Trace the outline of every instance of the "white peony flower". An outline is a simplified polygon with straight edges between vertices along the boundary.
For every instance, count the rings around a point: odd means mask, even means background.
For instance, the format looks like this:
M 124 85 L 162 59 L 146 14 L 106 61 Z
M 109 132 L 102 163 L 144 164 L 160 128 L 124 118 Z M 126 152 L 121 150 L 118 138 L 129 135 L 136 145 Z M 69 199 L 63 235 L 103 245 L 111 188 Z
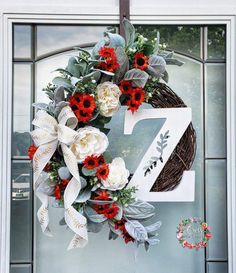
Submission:
M 79 163 L 82 163 L 86 157 L 92 155 L 96 155 L 98 156 L 105 152 L 109 144 L 107 136 L 97 128 L 90 126 L 86 126 L 86 127 L 78 129 L 77 132 L 77 137 L 74 142 L 70 147 L 71 150 L 75 155 Z
M 110 117 L 116 112 L 119 110 L 120 106 L 119 97 L 120 99 L 121 92 L 118 86 L 117 85 L 110 82 L 106 82 L 102 83 L 97 86 L 97 98 L 99 105 L 100 114 L 106 117 Z
M 112 163 L 109 164 L 109 174 L 106 180 L 101 180 L 103 187 L 109 190 L 113 191 L 122 189 L 128 182 L 129 172 L 126 168 L 125 163 L 123 159 L 119 157 L 118 157 L 114 159 L 113 159 Z

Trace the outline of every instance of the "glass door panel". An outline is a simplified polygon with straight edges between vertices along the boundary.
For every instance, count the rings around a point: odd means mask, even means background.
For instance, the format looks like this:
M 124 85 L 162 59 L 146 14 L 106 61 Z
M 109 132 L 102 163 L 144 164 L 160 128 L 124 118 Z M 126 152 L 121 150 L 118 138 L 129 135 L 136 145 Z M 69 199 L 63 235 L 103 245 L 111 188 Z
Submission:
M 64 226 L 58 224 L 63 217 L 63 209 L 55 207 L 55 202 L 51 199 L 51 205 L 56 208 L 50 208 L 50 224 L 54 237 L 50 238 L 43 235 L 39 224 L 35 218 L 34 231 L 34 242 L 29 241 L 30 246 L 21 246 L 29 252 L 34 248 L 34 257 L 28 256 L 27 265 L 24 272 L 20 264 L 20 250 L 14 251 L 14 247 L 17 242 L 12 239 L 12 251 L 16 257 L 12 261 L 12 272 L 28 273 L 33 263 L 34 273 L 46 273 L 50 267 L 51 273 L 63 273 L 67 272 L 84 273 L 101 273 L 108 269 L 111 273 L 130 272 L 141 273 L 145 272 L 176 273 L 204 273 L 227 272 L 226 197 L 226 153 L 225 136 L 226 132 L 225 119 L 225 30 L 224 26 L 205 27 L 199 26 L 138 26 L 138 30 L 150 38 L 154 38 L 158 29 L 166 43 L 167 50 L 175 50 L 177 58 L 184 62 L 183 67 L 167 66 L 170 80 L 168 84 L 174 91 L 192 109 L 193 117 L 193 123 L 197 136 L 197 153 L 192 169 L 196 171 L 195 202 L 172 202 L 154 203 L 159 218 L 162 222 L 162 227 L 159 234 L 161 242 L 146 252 L 142 248 L 137 252 L 133 244 L 126 245 L 120 240 L 108 241 L 108 228 L 104 227 L 99 234 L 89 234 L 89 244 L 83 249 L 78 249 L 71 251 L 65 251 L 73 234 Z M 33 96 L 27 95 L 29 100 L 46 102 L 47 98 L 42 90 L 54 76 L 51 72 L 60 67 L 65 67 L 69 56 L 74 54 L 73 47 L 82 43 L 90 43 L 99 39 L 101 32 L 106 27 L 97 27 L 93 33 L 90 27 L 46 25 L 30 26 L 36 39 L 32 44 L 36 47 L 30 51 L 35 53 L 30 63 L 32 67 Z M 138 124 L 132 137 L 123 136 L 123 127 L 124 109 L 121 109 L 107 126 L 112 129 L 109 135 L 111 152 L 115 156 L 121 155 L 125 157 L 128 168 L 133 172 L 137 166 L 137 162 L 142 156 L 146 146 L 152 141 L 153 137 L 165 120 L 159 121 L 159 128 L 154 129 L 153 122 L 147 120 Z M 176 227 L 181 220 L 193 216 L 197 216 L 207 220 L 212 228 L 213 237 L 207 250 L 194 251 L 183 249 L 176 239 Z M 30 215 L 28 226 L 32 225 L 32 211 L 23 209 L 23 204 L 19 203 L 24 214 Z M 17 158 L 13 153 L 14 165 L 26 157 Z M 34 218 L 39 205 L 38 199 L 34 205 Z M 13 235 L 20 231 L 16 225 L 12 230 Z M 76 27 L 80 30 L 71 39 L 70 34 L 75 32 Z M 26 172 L 22 164 L 21 173 L 16 175 L 22 175 Z M 32 79 L 28 75 L 28 80 L 24 79 L 26 85 Z M 19 66 L 18 59 L 14 59 L 15 65 Z M 12 220 L 17 215 L 13 209 Z M 29 132 L 26 125 L 22 132 Z M 223 34 L 222 38 L 217 40 L 219 33 Z M 25 57 L 25 61 L 29 62 L 27 54 L 20 61 Z M 127 145 L 120 149 L 121 142 Z M 14 102 L 21 91 L 17 91 Z M 14 116 L 15 120 L 18 115 L 15 109 Z M 48 41 L 49 33 L 54 33 Z M 27 33 L 23 28 L 22 35 Z M 45 46 L 44 40 L 49 44 Z M 23 53 L 28 51 L 21 49 Z M 142 107 L 150 107 L 148 104 Z M 143 146 L 138 145 L 141 141 Z

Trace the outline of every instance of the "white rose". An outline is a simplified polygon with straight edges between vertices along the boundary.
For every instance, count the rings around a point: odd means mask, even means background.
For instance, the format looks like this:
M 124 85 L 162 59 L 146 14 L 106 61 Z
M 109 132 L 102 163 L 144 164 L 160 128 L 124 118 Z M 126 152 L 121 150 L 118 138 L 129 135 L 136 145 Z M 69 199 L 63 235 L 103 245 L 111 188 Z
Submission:
M 119 97 L 120 99 L 121 92 L 118 86 L 110 82 L 106 82 L 99 84 L 97 87 L 97 98 L 99 105 L 100 114 L 106 117 L 110 117 L 116 112 L 119 110 L 120 106 Z
M 71 150 L 75 155 L 79 163 L 82 163 L 86 157 L 92 155 L 96 155 L 98 156 L 105 152 L 109 144 L 107 136 L 102 132 L 98 129 L 91 126 L 86 126 L 86 127 L 78 129 L 77 131 L 78 135 L 76 139 L 72 145 L 70 147 Z
M 122 189 L 128 183 L 129 171 L 126 169 L 124 160 L 122 158 L 118 157 L 114 159 L 113 159 L 112 163 L 109 164 L 109 174 L 106 180 L 101 180 L 101 182 L 104 188 L 105 188 L 112 191 Z

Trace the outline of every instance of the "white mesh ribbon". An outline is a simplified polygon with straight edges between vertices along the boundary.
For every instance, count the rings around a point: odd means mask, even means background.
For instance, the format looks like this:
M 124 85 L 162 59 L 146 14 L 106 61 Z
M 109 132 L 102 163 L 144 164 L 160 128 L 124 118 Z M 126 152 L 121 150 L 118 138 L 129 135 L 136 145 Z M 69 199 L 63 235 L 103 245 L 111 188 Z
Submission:
M 84 216 L 74 209 L 72 205 L 79 193 L 81 188 L 81 184 L 80 179 L 76 157 L 68 147 L 70 145 L 74 142 L 77 137 L 77 132 L 73 130 L 77 125 L 77 119 L 69 106 L 65 106 L 61 111 L 58 117 L 58 121 L 41 109 L 36 114 L 36 116 L 32 123 L 33 125 L 37 127 L 31 134 L 33 141 L 38 148 L 34 156 L 33 161 L 34 185 L 36 196 L 41 200 L 42 204 L 37 213 L 38 218 L 41 225 L 42 231 L 49 235 L 51 234 L 48 226 L 49 222 L 48 211 L 48 196 L 40 190 L 40 185 L 43 181 L 40 176 L 41 173 L 46 165 L 53 155 L 59 145 L 61 146 L 64 160 L 70 172 L 73 177 L 68 184 L 64 193 L 65 219 L 66 223 L 75 234 L 68 248 L 69 249 L 80 247 L 84 247 L 88 241 L 86 223 L 86 219 Z

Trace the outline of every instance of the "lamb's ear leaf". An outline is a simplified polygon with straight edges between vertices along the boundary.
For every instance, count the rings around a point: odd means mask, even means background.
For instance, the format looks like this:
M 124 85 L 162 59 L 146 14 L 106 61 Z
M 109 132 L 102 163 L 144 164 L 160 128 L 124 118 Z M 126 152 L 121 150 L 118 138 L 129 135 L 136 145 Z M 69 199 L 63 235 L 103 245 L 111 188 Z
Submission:
M 108 32 L 105 32 L 105 37 L 106 35 L 109 39 L 109 47 L 115 48 L 120 47 L 124 47 L 125 45 L 125 40 L 121 35 Z
M 135 37 L 135 29 L 133 25 L 132 25 L 128 19 L 124 18 L 123 22 L 125 34 L 126 46 L 130 46 L 134 43 Z

